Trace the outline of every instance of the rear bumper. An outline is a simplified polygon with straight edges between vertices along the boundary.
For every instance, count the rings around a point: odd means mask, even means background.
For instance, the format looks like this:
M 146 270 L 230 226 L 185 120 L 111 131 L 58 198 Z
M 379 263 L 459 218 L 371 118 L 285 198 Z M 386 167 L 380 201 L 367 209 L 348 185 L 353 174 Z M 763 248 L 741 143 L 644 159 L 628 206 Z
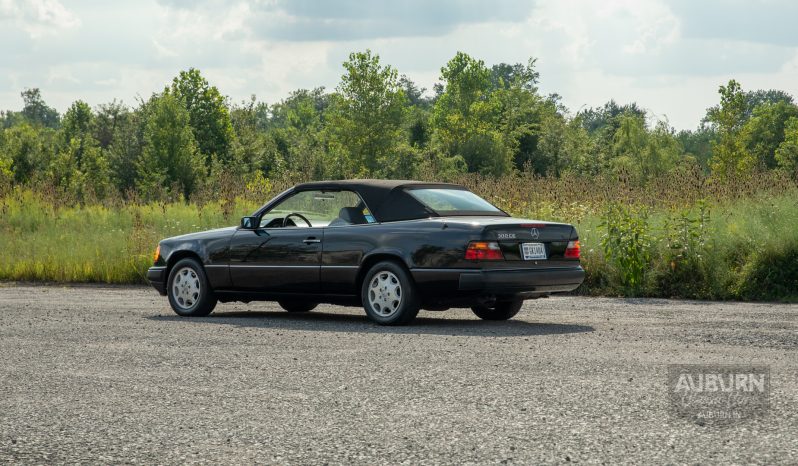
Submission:
M 166 284 L 165 286 L 166 278 L 166 266 L 158 266 L 156 267 L 150 267 L 147 272 L 147 279 L 156 290 L 162 295 L 166 295 Z
M 470 269 L 410 269 L 415 281 L 423 295 L 429 299 L 463 297 L 467 296 L 491 294 L 496 295 L 534 296 L 551 293 L 574 291 L 584 280 L 585 272 L 580 265 L 534 269 L 494 269 L 490 270 Z
M 494 294 L 541 293 L 564 292 L 572 291 L 579 287 L 584 280 L 585 273 L 581 265 L 576 267 L 541 269 L 489 270 L 463 273 L 459 275 L 458 291 L 479 291 Z

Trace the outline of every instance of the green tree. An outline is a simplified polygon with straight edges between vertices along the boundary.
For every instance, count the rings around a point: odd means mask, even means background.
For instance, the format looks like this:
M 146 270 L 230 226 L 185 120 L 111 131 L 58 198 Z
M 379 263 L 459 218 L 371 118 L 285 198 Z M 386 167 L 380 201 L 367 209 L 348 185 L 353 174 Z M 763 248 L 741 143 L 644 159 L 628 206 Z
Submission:
M 84 151 L 77 139 L 72 139 L 67 145 L 60 150 L 54 158 L 52 162 L 48 167 L 47 174 L 48 181 L 63 195 L 69 196 L 74 201 L 80 201 L 82 197 L 83 177 L 79 167 L 78 154 Z
M 603 133 L 607 135 L 606 138 L 610 140 L 613 138 L 620 125 L 620 119 L 629 114 L 645 119 L 647 113 L 635 103 L 620 105 L 612 99 L 601 107 L 595 108 L 590 108 L 580 111 L 577 115 L 585 129 L 593 136 Z
M 94 137 L 95 115 L 87 103 L 79 100 L 73 103 L 63 116 L 61 127 L 62 139 L 65 145 L 65 150 L 71 153 L 65 160 L 74 160 L 79 174 L 66 178 L 77 180 L 82 184 L 76 192 L 82 199 L 106 198 L 111 192 L 112 180 L 110 165 L 105 152 L 101 149 L 100 144 Z
M 26 118 L 25 118 L 21 112 L 10 111 L 0 111 L 0 129 L 4 129 L 13 127 L 27 122 Z
M 542 99 L 536 92 L 535 88 L 529 86 L 527 81 L 516 78 L 506 86 L 493 91 L 487 99 L 494 104 L 490 107 L 492 114 L 480 118 L 496 121 L 495 129 L 503 138 L 503 145 L 509 153 L 514 166 L 519 169 L 526 167 L 539 174 L 546 174 L 559 170 L 555 165 L 559 162 L 560 152 L 552 147 L 548 131 L 559 131 L 563 120 L 558 113 L 555 101 Z M 530 75 L 535 73 L 530 70 Z
M 749 173 L 757 165 L 755 160 L 743 145 L 741 135 L 742 128 L 745 123 L 748 101 L 738 82 L 731 79 L 726 86 L 720 86 L 719 91 L 721 98 L 720 105 L 708 110 L 707 119 L 714 127 L 718 138 L 712 144 L 712 158 L 711 165 L 713 174 L 723 177 L 738 174 Z
M 21 184 L 33 181 L 36 176 L 46 171 L 56 151 L 55 136 L 55 131 L 48 128 L 35 128 L 26 122 L 3 131 L 3 145 L 0 149 L 11 162 L 11 169 L 15 182 Z
M 534 92 L 538 91 L 536 87 L 539 79 L 539 73 L 535 67 L 537 59 L 530 58 L 526 65 L 519 63 L 514 64 L 502 63 L 492 66 L 490 72 L 490 81 L 492 89 L 508 89 L 512 87 L 517 87 Z
M 514 159 L 515 166 L 520 170 L 542 175 L 558 176 L 563 172 L 568 156 L 566 152 L 566 139 L 568 135 L 568 125 L 566 119 L 556 112 L 541 112 L 538 119 L 527 133 L 520 135 L 518 146 Z
M 403 163 L 398 158 L 408 153 L 398 150 L 403 138 L 402 130 L 406 109 L 406 98 L 395 69 L 387 65 L 382 67 L 378 56 L 368 49 L 364 52 L 352 53 L 343 65 L 346 71 L 337 89 L 338 93 L 334 99 L 330 119 L 330 148 L 333 153 L 346 159 L 348 163 L 348 172 L 353 174 L 382 176 L 388 175 Z
M 469 171 L 497 175 L 508 172 L 512 167 L 512 153 L 507 146 L 504 136 L 499 129 L 499 119 L 501 107 L 501 98 L 490 99 L 491 90 L 490 73 L 483 61 L 477 60 L 462 52 L 458 52 L 441 70 L 441 78 L 446 85 L 436 101 L 432 113 L 433 141 L 445 157 L 461 157 L 465 162 Z
M 115 100 L 98 106 L 92 120 L 91 129 L 91 134 L 99 146 L 109 171 L 112 184 L 120 193 L 128 194 L 135 189 L 136 173 L 136 161 L 140 158 L 143 147 L 143 124 L 147 107 L 146 103 L 142 103 L 139 108 L 133 111 L 121 102 Z
M 611 160 L 611 164 L 616 171 L 624 170 L 636 176 L 639 180 L 643 179 L 644 152 L 648 145 L 648 136 L 646 131 L 644 118 L 634 113 L 628 113 L 620 116 L 618 120 L 619 126 L 614 135 L 613 148 L 613 153 L 614 157 Z
M 648 132 L 648 145 L 643 154 L 642 169 L 642 178 L 647 181 L 663 175 L 672 170 L 682 161 L 684 150 L 677 138 L 674 129 L 668 125 L 666 121 L 658 121 L 652 130 Z
M 110 196 L 114 189 L 112 182 L 112 172 L 109 161 L 105 153 L 92 137 L 90 145 L 84 147 L 82 156 L 80 169 L 83 176 L 83 186 L 82 193 L 84 199 L 104 199 Z
M 22 114 L 29 123 L 35 126 L 42 126 L 50 128 L 57 128 L 59 124 L 59 116 L 56 110 L 46 105 L 38 88 L 25 89 L 21 94 L 24 104 Z
M 777 104 L 781 103 L 788 104 L 794 104 L 794 100 L 792 96 L 786 92 L 779 90 L 763 90 L 749 91 L 745 92 L 746 101 L 747 105 L 746 106 L 745 119 L 752 117 L 756 108 L 763 105 Z
M 214 155 L 225 167 L 231 160 L 231 150 L 234 134 L 227 105 L 225 99 L 216 87 L 210 85 L 197 69 L 191 68 L 186 71 L 181 71 L 178 76 L 174 78 L 169 92 L 173 93 L 185 106 L 189 113 L 191 129 L 199 151 L 205 158 L 206 167 L 210 167 Z
M 80 140 L 90 135 L 90 131 L 93 123 L 94 116 L 92 111 L 88 104 L 80 100 L 73 103 L 64 115 L 61 126 L 62 137 L 66 145 L 73 139 Z
M 286 99 L 272 106 L 271 111 L 272 116 L 269 126 L 269 133 L 278 155 L 275 156 L 275 167 L 277 171 L 285 170 L 294 173 L 301 173 L 305 178 L 314 179 L 343 177 L 347 169 L 343 166 L 345 161 L 341 157 L 335 158 L 328 154 L 326 146 L 326 112 L 330 105 L 330 96 L 324 92 L 324 88 L 317 88 L 313 90 L 299 90 L 294 92 Z
M 615 135 L 613 148 L 615 157 L 610 163 L 617 169 L 624 169 L 634 176 L 638 182 L 644 183 L 653 178 L 660 176 L 673 169 L 682 153 L 682 148 L 673 131 L 664 121 L 657 122 L 654 129 L 649 131 L 643 118 L 634 113 L 628 113 L 619 118 L 620 125 Z
M 10 159 L 6 157 L 2 154 L 0 154 L 0 194 L 5 192 L 13 183 L 13 172 L 11 167 L 12 163 Z
M 8 155 L 5 150 L 5 131 L 0 130 L 0 196 L 12 185 L 14 178 L 12 167 L 14 161 Z
M 130 109 L 121 102 L 115 100 L 106 104 L 102 104 L 97 107 L 96 113 L 93 119 L 92 134 L 102 148 L 106 149 L 112 144 L 116 131 L 122 126 L 126 124 L 131 117 L 130 113 Z
M 410 146 L 419 149 L 425 149 L 429 144 L 431 138 L 430 117 L 430 112 L 423 108 L 416 106 L 411 106 L 408 110 L 408 115 L 406 118 L 408 142 Z
M 445 84 L 444 90 L 436 102 L 433 116 L 436 126 L 443 131 L 448 130 L 452 126 L 465 123 L 473 113 L 478 103 L 486 100 L 490 90 L 490 73 L 482 60 L 477 60 L 462 52 L 458 52 L 441 70 L 441 78 Z M 452 120 L 466 120 L 464 122 Z
M 415 82 L 404 75 L 399 76 L 399 86 L 403 89 L 407 102 L 410 107 L 417 107 L 423 109 L 427 109 L 431 107 L 432 103 L 432 99 L 425 97 L 426 88 L 421 88 L 417 86 Z
M 712 141 L 716 139 L 715 129 L 703 122 L 695 131 L 683 130 L 677 133 L 676 137 L 679 143 L 683 147 L 684 155 L 692 157 L 705 172 L 709 172 L 710 165 L 710 161 L 712 157 Z
M 61 149 L 50 166 L 48 172 L 50 182 L 63 193 L 75 200 L 86 202 L 107 198 L 112 193 L 111 171 L 106 158 L 94 139 L 90 137 L 83 139 L 76 137 L 70 139 L 69 143 Z
M 232 109 L 231 114 L 231 119 L 235 134 L 233 146 L 234 170 L 236 174 L 243 175 L 259 173 L 263 175 L 277 175 L 282 169 L 282 160 L 273 141 L 263 129 L 268 125 L 268 105 L 257 101 L 253 95 L 251 99 Z
M 599 173 L 600 167 L 598 158 L 595 157 L 594 142 L 578 117 L 567 122 L 565 128 L 560 148 L 562 156 L 558 165 L 562 173 L 571 173 L 587 175 L 595 175 Z
M 156 198 L 164 193 L 181 194 L 187 199 L 196 188 L 204 170 L 202 157 L 198 155 L 197 145 L 191 130 L 189 113 L 178 97 L 168 92 L 158 95 L 154 95 L 150 100 L 144 125 L 143 139 L 144 145 L 142 153 L 137 163 L 137 188 L 145 197 Z
M 792 117 L 785 123 L 784 139 L 775 152 L 775 157 L 778 167 L 790 173 L 794 176 L 798 177 L 798 117 Z
M 144 132 L 151 102 L 145 101 L 132 111 L 124 111 L 117 114 L 113 109 L 106 113 L 101 106 L 95 120 L 95 132 L 98 136 L 98 140 L 107 157 L 114 184 L 122 194 L 126 195 L 135 193 L 138 170 L 137 164 L 142 155 L 144 146 Z
M 785 136 L 785 124 L 791 118 L 798 117 L 798 107 L 791 103 L 782 100 L 775 103 L 765 103 L 756 107 L 740 132 L 741 142 L 746 151 L 753 159 L 758 169 L 772 169 L 776 167 L 775 151 L 784 140 Z

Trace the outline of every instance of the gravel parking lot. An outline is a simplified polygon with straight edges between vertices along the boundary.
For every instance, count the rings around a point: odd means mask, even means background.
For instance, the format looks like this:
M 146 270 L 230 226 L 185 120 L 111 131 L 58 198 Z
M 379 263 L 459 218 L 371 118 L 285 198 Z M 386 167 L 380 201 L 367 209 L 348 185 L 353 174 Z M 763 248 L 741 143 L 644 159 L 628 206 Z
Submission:
M 379 327 L 367 321 L 361 309 L 323 306 L 306 315 L 288 314 L 271 303 L 223 304 L 208 318 L 188 319 L 174 316 L 165 299 L 147 287 L 68 286 L 0 286 L 0 463 L 185 463 L 522 463 L 798 463 L 798 305 L 556 297 L 528 302 L 515 321 L 481 322 L 467 310 L 422 313 L 414 325 L 400 328 Z M 772 384 L 768 414 L 723 426 L 698 423 L 677 417 L 670 408 L 666 384 L 668 365 L 692 363 L 769 364 Z

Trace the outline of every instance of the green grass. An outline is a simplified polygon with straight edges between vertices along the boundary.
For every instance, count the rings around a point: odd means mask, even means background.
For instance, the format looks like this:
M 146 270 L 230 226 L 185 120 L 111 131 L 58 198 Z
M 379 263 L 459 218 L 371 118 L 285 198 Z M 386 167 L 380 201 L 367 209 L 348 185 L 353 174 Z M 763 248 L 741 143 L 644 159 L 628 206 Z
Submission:
M 587 272 L 586 286 L 580 288 L 583 293 L 598 295 L 646 296 L 671 298 L 798 301 L 798 195 L 794 189 L 779 195 L 756 195 L 749 198 L 705 203 L 706 215 L 701 228 L 699 205 L 676 209 L 649 209 L 647 234 L 651 237 L 650 258 L 642 287 L 638 290 L 629 290 L 621 281 L 623 275 L 616 265 L 606 259 L 601 243 L 608 230 L 601 226 L 602 214 L 591 215 L 576 223 L 583 246 L 583 264 Z M 694 235 L 692 247 L 684 249 L 681 241 L 674 244 L 673 238 L 685 236 L 678 221 L 681 217 L 690 219 L 687 230 Z
M 154 250 L 160 239 L 181 234 L 237 224 L 240 217 L 256 209 L 256 205 L 249 203 L 239 203 L 228 217 L 224 217 L 220 203 L 213 203 L 202 206 L 180 203 L 135 205 L 99 205 L 57 208 L 28 191 L 18 191 L 0 201 L 0 279 L 19 281 L 90 282 L 115 283 L 146 283 L 145 272 L 152 263 Z
M 631 289 L 623 280 L 624 274 L 617 263 L 607 259 L 603 243 L 625 246 L 619 242 L 603 241 L 608 233 L 603 224 L 610 200 L 581 204 L 571 201 L 533 202 L 522 197 L 523 189 L 513 197 L 500 197 L 476 184 L 473 189 L 517 216 L 574 223 L 579 232 L 587 278 L 580 292 L 587 294 L 727 299 L 798 301 L 798 190 L 791 188 L 748 195 L 743 198 L 726 198 L 669 205 L 665 203 L 629 203 L 619 199 L 618 204 L 634 207 L 633 212 L 647 211 L 648 215 L 645 233 L 651 238 L 642 285 Z M 255 211 L 259 203 L 241 198 L 199 205 L 191 203 L 112 204 L 83 206 L 59 206 L 27 190 L 17 189 L 0 199 L 0 280 L 29 281 L 125 283 L 146 283 L 145 271 L 151 265 L 154 249 L 160 239 L 185 233 L 238 224 L 240 217 Z M 674 243 L 674 238 L 692 237 L 690 247 Z M 700 203 L 705 205 L 706 214 L 700 227 Z

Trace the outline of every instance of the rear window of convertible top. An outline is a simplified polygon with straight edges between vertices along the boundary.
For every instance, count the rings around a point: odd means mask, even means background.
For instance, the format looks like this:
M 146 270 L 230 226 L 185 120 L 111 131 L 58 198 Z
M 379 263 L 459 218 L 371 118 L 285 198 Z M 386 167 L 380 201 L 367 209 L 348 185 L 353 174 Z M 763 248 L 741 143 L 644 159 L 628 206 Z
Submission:
M 405 189 L 410 195 L 429 208 L 442 215 L 477 215 L 481 214 L 498 215 L 506 215 L 505 213 L 477 195 L 465 189 L 437 188 L 414 188 L 416 189 Z

